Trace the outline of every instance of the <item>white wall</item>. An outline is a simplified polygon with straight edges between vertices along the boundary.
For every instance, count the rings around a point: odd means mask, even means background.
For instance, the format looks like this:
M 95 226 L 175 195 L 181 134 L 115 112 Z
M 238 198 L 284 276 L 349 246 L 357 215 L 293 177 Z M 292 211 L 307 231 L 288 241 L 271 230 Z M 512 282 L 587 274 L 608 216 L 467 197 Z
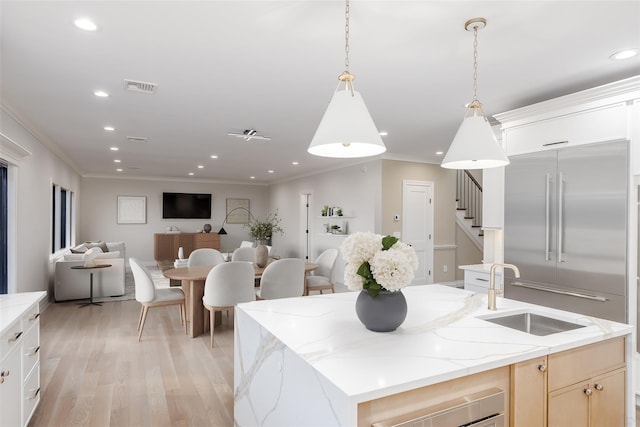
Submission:
M 139 258 L 145 260 L 153 260 L 154 241 L 153 237 L 154 233 L 163 233 L 168 226 L 176 226 L 183 232 L 194 232 L 202 229 L 205 223 L 211 224 L 213 232 L 217 232 L 225 218 L 227 198 L 250 198 L 250 211 L 256 218 L 263 218 L 267 215 L 268 199 L 268 188 L 262 185 L 228 184 L 209 182 L 198 182 L 186 180 L 159 180 L 120 178 L 85 178 L 81 181 L 82 201 L 80 208 L 82 223 L 78 233 L 78 242 L 89 240 L 124 241 L 126 246 L 126 256 Z M 162 192 L 212 193 L 212 219 L 185 220 L 162 219 Z M 123 196 L 146 196 L 147 220 L 146 224 L 117 224 L 117 199 L 118 195 Z M 224 228 L 228 234 L 221 236 L 221 245 L 223 250 L 231 250 L 239 246 L 241 240 L 249 240 L 248 229 L 238 224 L 225 224 Z
M 55 183 L 74 192 L 79 196 L 80 176 L 27 130 L 26 125 L 21 124 L 3 109 L 0 109 L 0 132 L 32 153 L 21 161 L 17 169 L 17 206 L 10 207 L 16 209 L 17 217 L 16 231 L 17 239 L 15 250 L 16 266 L 16 282 L 14 288 L 11 283 L 9 289 L 18 292 L 23 292 L 47 290 L 52 291 L 50 284 L 51 218 L 52 206 L 51 202 L 52 184 Z
M 294 180 L 274 184 L 270 186 L 269 208 L 271 212 L 277 210 L 282 220 L 283 236 L 276 235 L 273 239 L 274 249 L 278 255 L 285 257 L 304 257 L 304 252 L 302 242 L 305 236 L 301 211 L 301 195 L 311 194 L 309 236 L 311 244 L 309 258 L 312 262 L 324 249 L 339 247 L 345 237 L 325 235 L 323 224 L 328 220 L 321 217 L 321 208 L 325 205 L 342 207 L 344 215 L 354 218 L 345 218 L 349 223 L 349 232 L 364 231 L 381 233 L 381 160 L 374 160 Z M 343 283 L 343 271 L 340 266 L 335 273 L 335 283 Z M 343 261 L 338 259 L 338 266 Z

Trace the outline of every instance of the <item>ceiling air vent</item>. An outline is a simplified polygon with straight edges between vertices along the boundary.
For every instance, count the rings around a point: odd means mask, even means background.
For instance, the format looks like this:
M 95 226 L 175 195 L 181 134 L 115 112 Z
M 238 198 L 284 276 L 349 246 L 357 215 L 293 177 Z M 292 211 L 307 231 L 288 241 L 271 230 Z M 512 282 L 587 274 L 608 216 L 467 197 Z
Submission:
M 152 83 L 125 79 L 124 81 L 125 89 L 129 91 L 141 92 L 146 93 L 155 93 L 158 85 L 156 83 Z
M 131 142 L 146 142 L 148 138 L 146 137 L 128 136 L 127 135 L 127 140 Z

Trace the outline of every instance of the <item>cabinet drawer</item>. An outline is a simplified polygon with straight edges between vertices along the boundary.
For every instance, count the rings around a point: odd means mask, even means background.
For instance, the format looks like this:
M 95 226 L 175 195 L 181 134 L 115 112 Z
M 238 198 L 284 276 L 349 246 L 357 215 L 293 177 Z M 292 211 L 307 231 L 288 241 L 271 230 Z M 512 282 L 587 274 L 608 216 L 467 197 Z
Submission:
M 625 362 L 625 341 L 624 336 L 575 349 L 549 355 L 548 360 L 548 384 L 549 392 L 563 387 L 571 385 L 589 378 L 624 366 Z
M 489 288 L 490 278 L 490 274 L 488 273 L 465 270 L 464 277 L 464 281 L 465 285 L 473 285 L 477 287 L 481 287 L 487 289 Z M 502 274 L 496 273 L 495 278 L 496 286 L 501 287 L 502 283 Z
M 24 386 L 23 391 L 22 417 L 23 423 L 26 426 L 40 400 L 41 393 L 40 392 L 40 386 L 39 363 L 35 365 L 35 366 L 31 374 L 27 379 Z
M 21 321 L 17 321 L 14 325 L 7 329 L 0 337 L 0 359 L 4 357 L 7 354 L 13 349 L 19 347 L 22 339 L 22 335 L 23 331 Z
M 626 104 L 622 103 L 545 120 L 516 126 L 504 129 L 503 138 L 508 156 L 539 151 L 546 149 L 560 148 L 569 145 L 576 145 L 609 141 L 627 138 L 627 123 Z
M 39 310 L 39 304 L 35 304 L 27 310 L 23 316 L 21 321 L 22 325 L 22 329 L 25 333 L 34 325 L 39 324 L 39 319 L 40 315 Z
M 39 352 L 40 348 L 39 343 L 39 325 L 36 324 L 25 333 L 23 338 L 22 353 L 22 378 L 26 378 L 39 360 Z

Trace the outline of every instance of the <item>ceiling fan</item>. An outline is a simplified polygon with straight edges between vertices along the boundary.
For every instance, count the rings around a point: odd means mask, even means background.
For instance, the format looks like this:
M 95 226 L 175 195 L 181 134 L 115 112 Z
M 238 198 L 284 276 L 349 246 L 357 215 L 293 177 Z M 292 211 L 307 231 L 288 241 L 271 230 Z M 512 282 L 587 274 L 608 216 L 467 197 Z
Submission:
M 251 140 L 252 139 L 269 140 L 272 138 L 271 137 L 264 135 L 259 134 L 257 130 L 256 130 L 252 128 L 251 129 L 247 129 L 241 132 L 228 132 L 228 135 L 243 138 L 247 141 Z

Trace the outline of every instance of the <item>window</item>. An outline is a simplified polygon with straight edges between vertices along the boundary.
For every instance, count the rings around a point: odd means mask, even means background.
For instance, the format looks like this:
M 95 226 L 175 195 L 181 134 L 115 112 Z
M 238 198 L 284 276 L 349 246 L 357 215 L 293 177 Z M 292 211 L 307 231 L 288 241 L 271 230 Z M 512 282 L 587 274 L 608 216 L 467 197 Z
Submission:
M 8 208 L 8 198 L 7 194 L 8 190 L 8 180 L 7 165 L 0 163 L 0 294 L 8 294 Z
M 73 224 L 74 194 L 71 190 L 66 189 L 54 183 L 52 189 L 52 216 L 51 239 L 52 245 L 51 249 L 52 253 L 70 246 L 75 239 L 75 232 Z

